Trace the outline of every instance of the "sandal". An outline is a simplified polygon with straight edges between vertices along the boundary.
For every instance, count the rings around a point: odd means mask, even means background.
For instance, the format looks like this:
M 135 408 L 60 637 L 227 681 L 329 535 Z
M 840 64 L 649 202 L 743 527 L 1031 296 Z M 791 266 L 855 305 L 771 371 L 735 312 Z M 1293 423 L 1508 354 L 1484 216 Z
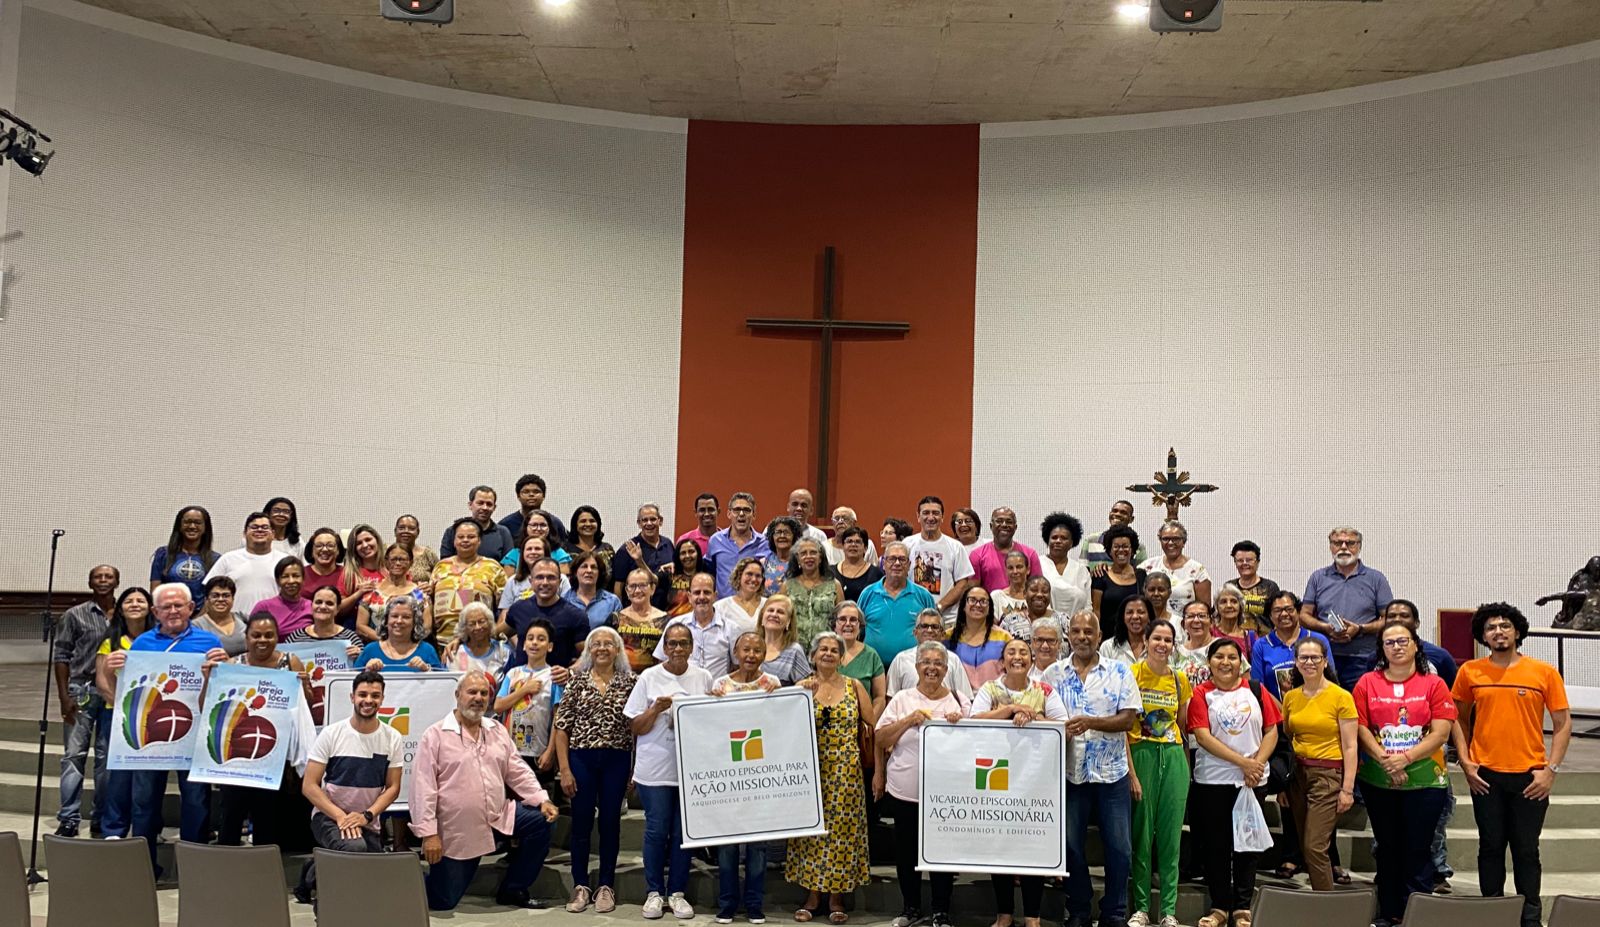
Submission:
M 830 910 L 828 919 L 831 924 L 838 925 L 842 925 L 847 923 L 849 916 L 847 912 L 841 908 Z
M 1247 910 L 1233 912 L 1232 917 L 1232 923 L 1233 927 L 1251 927 L 1251 913 Z
M 1197 920 L 1197 927 L 1228 927 L 1228 917 L 1227 913 L 1219 909 L 1213 909 L 1208 913 Z
M 1352 884 L 1352 877 L 1348 870 L 1338 867 L 1333 870 L 1333 880 L 1336 884 L 1343 885 L 1348 885 Z
M 1292 879 L 1300 873 L 1300 868 L 1291 862 L 1283 862 L 1274 870 L 1273 875 L 1277 878 L 1287 880 Z
M 812 921 L 816 912 L 804 907 L 800 907 L 795 910 L 794 915 L 794 920 L 799 923 L 806 923 Z

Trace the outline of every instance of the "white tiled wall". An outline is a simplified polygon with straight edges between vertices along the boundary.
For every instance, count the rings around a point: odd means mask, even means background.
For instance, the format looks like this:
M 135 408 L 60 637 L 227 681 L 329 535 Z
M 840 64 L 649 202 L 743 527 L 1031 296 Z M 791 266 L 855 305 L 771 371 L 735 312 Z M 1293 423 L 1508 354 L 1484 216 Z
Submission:
M 296 499 L 303 529 L 372 520 L 387 538 L 400 511 L 420 515 L 428 544 L 465 508 L 465 490 L 479 481 L 499 486 L 505 511 L 520 473 L 537 471 L 551 483 L 550 506 L 564 518 L 583 501 L 600 506 L 618 539 L 631 532 L 634 505 L 649 497 L 669 508 L 674 490 L 685 135 L 583 124 L 410 98 L 243 63 L 28 9 L 24 23 L 18 111 L 55 137 L 60 153 L 42 179 L 12 177 L 8 260 L 17 271 L 0 337 L 0 463 L 8 489 L 0 497 L 0 588 L 44 588 L 49 527 L 65 527 L 59 582 L 78 588 L 90 564 L 108 560 L 139 581 L 182 504 L 206 504 L 218 522 L 218 549 L 236 546 L 243 516 L 275 494 Z
M 1505 598 L 1546 624 L 1554 609 L 1533 609 L 1535 596 L 1563 588 L 1570 574 L 1600 548 L 1600 492 L 1593 472 L 1600 444 L 1595 372 L 1600 340 L 1600 61 L 1592 60 L 1512 77 L 1346 106 L 1244 120 L 1135 131 L 984 140 L 981 169 L 973 493 L 979 509 L 1010 502 L 1027 525 L 1059 506 L 1101 530 L 1110 503 L 1163 464 L 1170 444 L 1197 479 L 1223 487 L 1183 513 L 1192 537 L 1189 549 L 1220 579 L 1234 577 L 1228 549 L 1247 536 L 1264 547 L 1263 573 L 1300 592 L 1310 571 L 1329 562 L 1327 529 L 1348 522 L 1366 532 L 1366 561 L 1387 573 L 1397 594 L 1418 601 L 1431 627 L 1434 610 Z M 1135 526 L 1152 541 L 1160 516 L 1144 496 Z

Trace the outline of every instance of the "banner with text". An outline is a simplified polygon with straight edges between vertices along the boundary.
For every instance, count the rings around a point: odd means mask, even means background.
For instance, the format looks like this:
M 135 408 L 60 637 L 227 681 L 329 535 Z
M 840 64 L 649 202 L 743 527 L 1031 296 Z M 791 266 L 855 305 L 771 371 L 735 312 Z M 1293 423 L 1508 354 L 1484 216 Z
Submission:
M 965 720 L 955 724 L 937 720 L 923 725 L 921 735 L 918 870 L 930 871 L 980 872 L 1049 876 L 1065 875 L 1065 730 L 1061 724 L 1037 722 L 1018 727 L 1006 720 Z
M 307 641 L 292 643 L 282 643 L 277 646 L 280 651 L 294 655 L 300 659 L 311 681 L 311 697 L 309 707 L 313 723 L 320 728 L 324 724 L 328 673 L 350 669 L 349 644 L 343 640 Z
M 784 688 L 767 695 L 758 693 L 679 700 L 671 709 L 676 735 L 683 846 L 692 847 L 765 841 L 825 833 L 812 693 L 802 688 Z
M 384 673 L 385 687 L 383 707 L 379 709 L 378 719 L 401 735 L 401 751 L 404 767 L 400 797 L 388 809 L 394 811 L 407 811 L 410 792 L 411 768 L 421 738 L 426 729 L 450 714 L 456 708 L 455 689 L 462 673 L 393 671 Z M 351 670 L 327 674 L 326 724 L 343 723 L 354 713 L 351 699 L 352 681 L 357 674 Z
M 113 770 L 189 770 L 196 738 L 196 721 L 204 678 L 200 669 L 204 659 L 199 653 L 127 652 L 126 662 L 119 675 L 113 711 L 113 724 L 107 768 Z
M 298 674 L 285 670 L 265 669 L 236 664 L 219 664 L 213 668 L 202 705 L 203 733 L 196 746 L 190 773 L 192 781 L 276 790 L 280 786 L 289 747 L 296 734 L 297 715 L 302 709 L 302 687 Z

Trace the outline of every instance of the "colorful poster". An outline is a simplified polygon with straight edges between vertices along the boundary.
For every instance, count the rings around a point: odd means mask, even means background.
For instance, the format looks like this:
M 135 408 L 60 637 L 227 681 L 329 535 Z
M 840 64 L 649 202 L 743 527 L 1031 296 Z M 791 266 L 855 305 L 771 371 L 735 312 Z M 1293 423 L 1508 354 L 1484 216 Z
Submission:
M 1065 783 L 1064 760 L 1067 741 L 1063 725 L 1041 721 L 1018 727 L 1008 720 L 963 720 L 955 724 L 934 720 L 923 725 L 921 734 L 918 869 L 928 871 L 980 872 L 1050 876 L 1065 876 Z
M 195 729 L 204 677 L 200 669 L 204 659 L 200 654 L 130 651 L 119 677 L 113 712 L 113 726 L 107 768 L 113 770 L 189 770 L 197 733 Z
M 309 707 L 313 723 L 320 728 L 324 723 L 328 673 L 350 669 L 348 643 L 342 640 L 314 641 L 278 644 L 278 649 L 282 652 L 292 654 L 300 659 L 310 678 L 311 692 Z
M 825 833 L 812 693 L 802 688 L 784 688 L 769 694 L 758 693 L 678 700 L 671 710 L 676 737 L 683 847 L 694 847 L 781 839 Z
M 455 688 L 463 673 L 390 671 L 384 673 L 385 691 L 383 706 L 379 710 L 378 719 L 401 735 L 401 752 L 404 770 L 400 796 L 389 808 L 393 811 L 407 811 L 411 785 L 411 768 L 423 732 L 455 710 Z M 326 724 L 335 724 L 347 720 L 353 712 L 351 701 L 352 681 L 357 674 L 351 670 L 327 674 Z
M 298 674 L 285 670 L 265 669 L 229 663 L 213 667 L 202 707 L 203 733 L 196 745 L 190 775 L 192 781 L 277 790 L 298 724 L 297 714 L 302 711 L 302 687 Z

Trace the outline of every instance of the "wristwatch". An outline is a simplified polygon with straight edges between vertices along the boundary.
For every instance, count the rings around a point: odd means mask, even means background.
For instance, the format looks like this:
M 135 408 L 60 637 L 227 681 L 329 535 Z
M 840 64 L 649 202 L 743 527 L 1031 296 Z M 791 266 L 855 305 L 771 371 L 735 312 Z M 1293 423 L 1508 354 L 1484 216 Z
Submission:
M 1560 764 L 1556 764 L 1552 765 L 1548 765 L 1546 768 L 1550 773 L 1556 774 L 1560 773 L 1561 769 Z
M 369 825 L 375 818 L 374 813 L 369 809 L 365 809 L 361 812 Z

